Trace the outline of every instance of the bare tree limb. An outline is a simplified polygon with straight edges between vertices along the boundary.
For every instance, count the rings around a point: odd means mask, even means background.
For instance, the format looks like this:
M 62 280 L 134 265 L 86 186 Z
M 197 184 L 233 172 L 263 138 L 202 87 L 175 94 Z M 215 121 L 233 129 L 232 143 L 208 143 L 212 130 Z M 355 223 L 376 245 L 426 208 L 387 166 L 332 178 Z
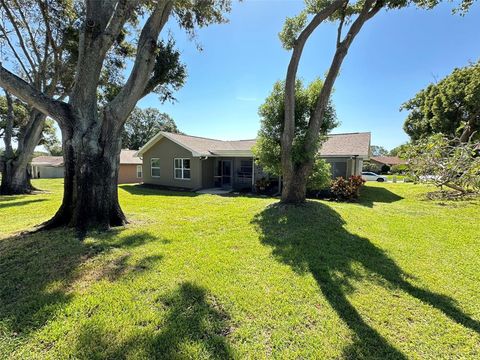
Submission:
M 346 16 L 346 10 L 348 5 L 348 1 L 346 1 L 342 11 L 340 22 L 337 31 L 337 41 L 336 46 L 338 47 L 340 44 L 342 37 L 342 31 Z
M 29 53 L 26 48 L 23 37 L 19 28 L 18 27 L 17 22 L 9 7 L 5 2 L 4 0 L 0 0 L 1 5 L 2 5 L 9 20 L 11 22 L 19 41 L 20 46 L 22 49 L 24 54 L 32 69 L 32 71 L 35 75 L 36 69 L 35 71 L 36 67 L 34 62 L 30 56 Z
M 120 0 L 117 5 L 115 11 L 112 16 L 105 29 L 104 33 L 110 38 L 108 43 L 104 45 L 110 47 L 115 40 L 122 29 L 125 23 L 128 18 L 136 5 L 138 5 L 138 0 Z M 113 7 L 112 5 L 109 6 Z
M 352 42 L 366 21 L 375 15 L 383 6 L 383 0 L 366 0 L 360 13 L 351 26 L 343 40 L 338 43 L 336 51 L 319 96 L 313 116 L 310 119 L 308 130 L 305 139 L 304 149 L 308 153 L 313 153 L 316 149 L 319 131 L 322 124 L 324 112 L 332 91 L 334 83 L 344 59 Z
M 115 113 L 117 118 L 122 118 L 122 123 L 127 118 L 122 114 L 129 114 L 133 109 L 137 101 L 143 96 L 151 74 L 155 65 L 157 46 L 157 40 L 160 32 L 166 23 L 171 12 L 173 2 L 169 0 L 158 2 L 155 9 L 148 19 L 141 33 L 137 48 L 137 53 L 134 65 L 129 77 L 125 85 L 116 97 L 112 101 L 109 107 Z
M 69 117 L 70 110 L 69 105 L 61 101 L 55 100 L 39 91 L 31 85 L 9 71 L 0 64 L 0 86 L 17 97 L 36 108 L 44 114 L 53 118 L 61 123 L 65 123 Z
M 16 8 L 18 9 L 20 16 L 29 36 L 33 51 L 37 59 L 38 65 L 42 62 L 40 54 L 34 37 L 30 27 L 27 21 L 21 6 L 19 5 L 18 0 L 14 0 Z
M 6 41 L 12 51 L 20 66 L 23 70 L 25 72 L 25 76 L 27 77 L 29 81 L 33 83 L 33 81 L 30 75 L 30 71 L 28 71 L 26 67 L 21 58 L 17 52 L 16 49 L 11 42 L 5 29 L 2 25 L 0 25 L 0 29 L 4 35 Z

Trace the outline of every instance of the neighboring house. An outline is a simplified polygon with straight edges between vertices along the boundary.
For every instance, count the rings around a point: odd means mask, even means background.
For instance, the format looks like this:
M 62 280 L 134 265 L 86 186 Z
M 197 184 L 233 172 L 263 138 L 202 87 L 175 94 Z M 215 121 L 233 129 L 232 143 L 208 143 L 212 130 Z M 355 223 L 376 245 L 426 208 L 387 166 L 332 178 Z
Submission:
M 406 164 L 405 160 L 402 159 L 396 156 L 381 156 L 373 157 L 373 155 L 370 159 L 370 163 L 380 166 L 386 165 L 390 167 L 396 165 L 402 165 Z
M 128 150 L 122 149 L 120 156 L 120 163 L 118 181 L 119 184 L 130 183 L 138 183 L 143 181 L 142 160 L 136 156 L 136 150 Z M 64 162 L 62 156 L 40 156 L 32 159 L 30 167 L 32 178 L 64 178 Z
M 142 161 L 137 155 L 136 157 L 137 150 L 130 150 L 122 149 L 120 155 L 120 163 L 118 179 L 118 184 L 131 183 L 138 183 L 143 181 L 143 172 Z
M 164 132 L 160 132 L 140 149 L 137 155 L 143 159 L 144 183 L 164 186 L 190 189 L 195 190 L 203 188 L 221 187 L 241 190 L 254 187 L 256 180 L 266 176 L 260 167 L 254 163 L 252 148 L 256 144 L 256 139 L 248 140 L 226 141 Z M 369 159 L 370 133 L 351 133 L 343 134 L 329 135 L 320 150 L 320 156 L 332 165 L 332 177 L 359 175 L 362 169 L 363 161 Z
M 32 159 L 30 169 L 32 179 L 33 178 L 64 178 L 64 162 L 62 156 L 39 156 Z

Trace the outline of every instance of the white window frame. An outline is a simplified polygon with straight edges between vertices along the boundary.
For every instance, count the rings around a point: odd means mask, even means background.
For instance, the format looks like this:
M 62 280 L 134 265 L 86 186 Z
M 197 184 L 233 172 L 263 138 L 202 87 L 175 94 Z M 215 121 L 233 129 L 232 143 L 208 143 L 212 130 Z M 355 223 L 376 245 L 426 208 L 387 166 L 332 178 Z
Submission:
M 141 165 L 137 165 L 136 168 L 136 175 L 137 179 L 139 179 L 143 178 L 143 166 Z M 140 173 L 140 177 L 139 175 Z
M 160 161 L 160 159 L 158 158 L 151 158 L 150 161 L 151 173 L 151 177 L 158 178 L 161 176 L 159 175 L 153 175 L 153 169 L 158 169 L 160 173 L 161 172 L 160 167 L 160 165 L 158 166 L 153 167 L 153 161 L 156 160 Z
M 174 158 L 173 164 L 174 170 L 174 179 L 179 180 L 184 180 L 188 181 L 191 180 L 191 167 L 187 168 L 184 167 L 184 160 L 189 160 L 191 166 L 191 159 L 189 158 Z M 190 171 L 190 176 L 189 178 L 185 178 L 184 175 L 184 171 L 186 170 Z M 181 165 L 180 169 L 176 167 L 176 161 L 180 159 Z M 176 175 L 176 171 L 179 170 L 180 170 L 182 175 L 182 177 L 177 177 Z

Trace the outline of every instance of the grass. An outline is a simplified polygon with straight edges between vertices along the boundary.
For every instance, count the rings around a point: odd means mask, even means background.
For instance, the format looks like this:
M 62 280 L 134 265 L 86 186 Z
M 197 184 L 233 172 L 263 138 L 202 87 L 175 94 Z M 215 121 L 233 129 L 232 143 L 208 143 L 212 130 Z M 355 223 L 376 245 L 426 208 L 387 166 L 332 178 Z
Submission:
M 337 203 L 310 201 L 307 206 L 287 209 L 272 205 L 276 200 L 251 197 L 225 197 L 161 191 L 130 185 L 121 186 L 120 197 L 122 205 L 132 222 L 127 227 L 104 233 L 92 233 L 81 243 L 70 230 L 59 230 L 24 236 L 14 234 L 45 220 L 53 215 L 61 200 L 61 180 L 35 180 L 34 185 L 50 193 L 0 198 L 0 357 L 18 359 L 37 358 L 122 359 L 166 358 L 170 359 L 289 358 L 334 358 L 423 359 L 480 358 L 480 220 L 480 202 L 434 202 L 424 200 L 424 193 L 430 189 L 420 185 L 367 183 L 359 203 Z
M 398 181 L 402 181 L 407 177 L 404 175 L 387 175 L 388 182 L 389 181 L 393 181 L 393 177 L 396 176 L 397 180 Z

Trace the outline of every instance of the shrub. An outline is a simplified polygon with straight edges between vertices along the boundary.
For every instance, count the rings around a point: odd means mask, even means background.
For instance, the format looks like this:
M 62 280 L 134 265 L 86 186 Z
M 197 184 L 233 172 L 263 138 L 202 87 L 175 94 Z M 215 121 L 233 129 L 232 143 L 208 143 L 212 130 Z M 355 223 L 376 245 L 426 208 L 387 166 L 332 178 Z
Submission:
M 390 166 L 385 164 L 382 165 L 380 170 L 382 174 L 388 174 L 390 170 Z
M 332 184 L 331 189 L 332 194 L 338 199 L 343 200 L 350 200 L 358 198 L 359 194 L 360 187 L 363 185 L 364 181 L 361 176 L 351 176 L 348 180 L 341 177 L 337 178 Z
M 318 157 L 315 161 L 312 172 L 307 181 L 307 192 L 317 192 L 321 190 L 329 188 L 331 184 L 331 165 L 324 160 L 319 158 Z
M 408 167 L 404 164 L 400 164 L 398 165 L 393 165 L 390 170 L 392 174 L 402 174 L 406 172 L 407 168 Z
M 379 166 L 368 161 L 365 161 L 363 164 L 363 171 L 373 172 L 378 173 L 379 171 Z
M 255 184 L 257 193 L 264 194 L 266 194 L 269 189 L 270 189 L 271 185 L 270 181 L 264 177 L 260 178 L 262 179 L 257 179 Z

